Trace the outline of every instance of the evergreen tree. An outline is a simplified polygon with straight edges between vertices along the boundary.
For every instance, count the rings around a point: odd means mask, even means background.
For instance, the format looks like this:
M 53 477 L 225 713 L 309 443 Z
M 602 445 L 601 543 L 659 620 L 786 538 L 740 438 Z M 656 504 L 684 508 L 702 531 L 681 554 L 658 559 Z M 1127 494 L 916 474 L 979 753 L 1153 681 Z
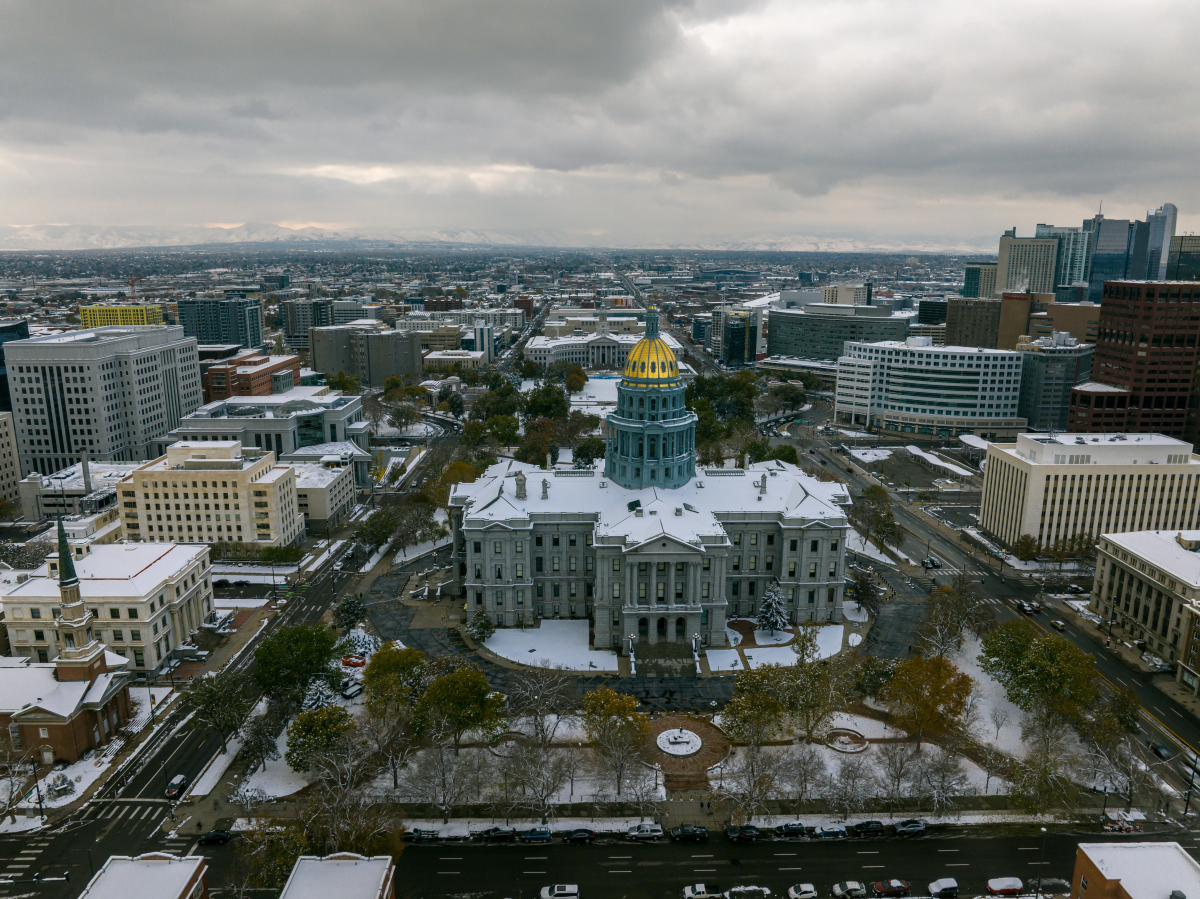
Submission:
M 478 643 L 483 643 L 495 633 L 495 627 L 491 618 L 484 609 L 480 608 L 473 614 L 466 627 L 467 634 Z
M 770 586 L 762 600 L 757 617 L 759 629 L 769 630 L 773 637 L 776 630 L 784 630 L 788 625 L 788 616 L 785 597 L 781 587 L 776 583 Z

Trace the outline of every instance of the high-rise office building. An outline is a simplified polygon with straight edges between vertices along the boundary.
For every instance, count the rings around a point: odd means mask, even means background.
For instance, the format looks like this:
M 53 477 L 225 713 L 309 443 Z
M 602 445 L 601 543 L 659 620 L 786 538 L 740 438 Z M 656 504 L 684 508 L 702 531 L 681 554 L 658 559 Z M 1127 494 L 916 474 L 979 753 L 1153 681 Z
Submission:
M 1058 262 L 1060 241 L 1059 237 L 1029 238 L 1018 238 L 1014 228 L 1001 237 L 999 247 L 995 291 L 1054 293 Z
M 949 297 L 947 305 L 946 330 L 945 342 L 947 346 L 997 348 L 1001 309 L 1001 299 L 971 299 L 963 297 Z
M 944 297 L 940 298 L 930 297 L 932 298 L 920 298 L 917 310 L 917 322 L 921 324 L 933 325 L 946 323 L 947 313 L 947 301 Z
M 170 430 L 201 404 L 202 394 L 196 339 L 185 335 L 181 326 L 99 328 L 9 342 L 3 347 L 8 365 L 22 472 L 55 473 L 79 461 L 85 451 L 92 460 L 138 460 L 150 457 L 150 442 Z
M 333 309 L 333 299 L 317 297 L 281 302 L 285 338 L 285 342 L 293 351 L 309 350 L 309 328 L 330 326 L 334 324 Z
M 481 319 L 473 324 L 474 349 L 485 353 L 484 362 L 489 365 L 494 359 L 495 340 L 493 327 Z
M 144 305 L 96 305 L 80 306 L 79 311 L 81 328 L 85 329 L 108 326 L 144 325 L 155 325 L 164 323 L 162 307 L 156 304 Z
M 378 327 L 345 325 L 314 328 L 310 335 L 313 367 L 329 376 L 342 372 L 358 375 L 364 387 L 382 387 L 386 379 L 393 375 L 418 379 L 423 371 L 421 344 L 421 332 L 388 330 Z
M 194 337 L 200 345 L 238 345 L 251 349 L 260 349 L 263 341 L 263 317 L 261 300 L 247 298 L 243 295 L 230 293 L 223 297 L 183 298 L 178 301 L 179 320 L 187 337 Z
M 1169 250 L 1168 260 L 1164 276 L 1165 280 L 1174 281 L 1195 281 L 1200 280 L 1200 236 L 1178 236 L 1171 239 Z
M 1100 214 L 1090 221 L 1094 235 L 1088 279 L 1089 285 L 1089 302 L 1100 302 L 1105 281 L 1127 279 L 1144 281 L 1148 262 L 1150 227 L 1146 222 L 1112 219 L 1106 219 Z
M 964 286 L 961 295 L 966 298 L 991 298 L 995 292 L 997 277 L 997 263 L 989 262 L 985 263 L 967 263 L 964 270 Z
M 1081 227 L 1063 227 L 1046 224 L 1037 224 L 1035 231 L 1035 238 L 1057 238 L 1059 242 L 1054 287 L 1066 286 L 1086 281 L 1087 267 L 1089 256 L 1089 244 L 1092 234 Z
M 1170 246 L 1174 237 L 1178 211 L 1174 204 L 1164 203 L 1161 207 L 1147 212 L 1147 223 L 1149 228 L 1146 273 L 1145 280 L 1160 280 L 1165 279 Z
M 885 301 L 873 306 L 847 306 L 817 303 L 793 309 L 773 308 L 768 318 L 768 355 L 820 361 L 836 361 L 843 353 L 847 341 L 877 342 L 882 341 L 902 341 L 908 336 L 911 316 L 894 314 L 890 303 Z
M 1064 332 L 1055 332 L 1049 337 L 1036 338 L 1024 337 L 1017 342 L 1016 349 L 1021 355 L 1022 368 L 1018 415 L 1027 420 L 1028 427 L 1033 430 L 1062 431 L 1066 428 L 1071 391 L 1077 384 L 1089 381 L 1095 345 L 1082 343 Z
M 1116 280 L 1104 284 L 1099 320 L 1099 337 L 1094 358 L 1092 380 L 1074 387 L 1068 417 L 1068 429 L 1075 432 L 1102 432 L 1157 433 L 1192 440 L 1197 428 L 1197 410 L 1192 408 L 1193 398 L 1200 394 L 1194 387 L 1200 327 L 1188 313 L 1200 310 L 1200 282 L 1156 282 Z
M 0 411 L 12 411 L 12 404 L 8 380 L 7 365 L 4 359 L 2 346 L 9 341 L 27 339 L 30 335 L 28 321 L 24 319 L 9 319 L 0 321 Z

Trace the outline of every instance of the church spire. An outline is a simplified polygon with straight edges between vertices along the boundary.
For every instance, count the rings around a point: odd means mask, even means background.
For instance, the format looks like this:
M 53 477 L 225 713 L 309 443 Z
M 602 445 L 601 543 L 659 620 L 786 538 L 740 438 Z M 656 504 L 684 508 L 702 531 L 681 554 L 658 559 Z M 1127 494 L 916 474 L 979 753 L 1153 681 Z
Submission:
M 651 340 L 659 338 L 658 319 L 658 314 L 655 305 L 650 305 L 647 310 L 646 319 L 645 338 Z
M 74 588 L 78 586 L 78 579 L 73 562 L 73 556 L 67 538 L 61 514 L 59 515 L 57 524 L 58 532 L 58 547 L 60 592 L 65 588 Z

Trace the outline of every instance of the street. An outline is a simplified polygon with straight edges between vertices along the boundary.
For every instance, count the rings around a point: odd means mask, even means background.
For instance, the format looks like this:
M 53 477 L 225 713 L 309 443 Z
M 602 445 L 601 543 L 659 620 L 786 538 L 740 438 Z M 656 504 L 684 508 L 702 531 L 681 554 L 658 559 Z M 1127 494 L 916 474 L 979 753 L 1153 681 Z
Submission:
M 1136 839 L 1067 828 L 1049 828 L 1043 853 L 1039 828 L 994 826 L 979 831 L 950 826 L 921 838 L 887 837 L 873 840 L 799 841 L 772 840 L 751 844 L 734 844 L 715 833 L 707 843 L 640 844 L 612 837 L 591 845 L 537 844 L 492 846 L 469 843 L 407 846 L 398 859 L 397 897 L 456 895 L 511 897 L 535 896 L 540 887 L 554 883 L 577 883 L 583 897 L 678 899 L 684 885 L 716 882 L 723 890 L 739 884 L 768 886 L 775 897 L 786 897 L 787 886 L 801 882 L 814 883 L 820 896 L 829 896 L 833 883 L 854 879 L 868 883 L 887 878 L 907 879 L 914 895 L 923 895 L 926 885 L 937 878 L 955 877 L 964 896 L 984 894 L 988 878 L 1018 876 L 1031 888 L 1039 877 L 1070 881 L 1077 843 Z M 1184 842 L 1194 850 L 1194 840 Z

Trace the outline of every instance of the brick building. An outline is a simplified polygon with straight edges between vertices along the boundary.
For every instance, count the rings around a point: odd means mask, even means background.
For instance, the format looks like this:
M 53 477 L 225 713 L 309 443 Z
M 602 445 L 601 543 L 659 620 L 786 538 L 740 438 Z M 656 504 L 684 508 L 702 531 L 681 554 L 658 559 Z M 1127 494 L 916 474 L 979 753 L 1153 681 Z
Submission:
M 52 621 L 62 643 L 54 662 L 40 663 L 24 658 L 0 657 L 0 723 L 15 748 L 32 751 L 42 764 L 77 761 L 86 751 L 108 745 L 130 714 L 127 660 L 106 650 L 93 629 L 95 614 L 84 602 L 61 521 L 59 525 L 59 602 Z
M 1106 432 L 1159 433 L 1195 442 L 1197 427 L 1197 408 L 1200 391 L 1196 384 L 1197 336 L 1200 331 L 1200 282 L 1110 281 L 1103 286 L 1099 330 L 1091 381 L 1077 386 L 1071 393 L 1067 427 L 1070 432 L 1102 433 Z
M 246 350 L 225 361 L 207 366 L 202 375 L 204 402 L 208 403 L 234 396 L 266 396 L 276 393 L 283 393 L 300 384 L 301 359 L 296 355 L 269 356 L 255 350 Z

